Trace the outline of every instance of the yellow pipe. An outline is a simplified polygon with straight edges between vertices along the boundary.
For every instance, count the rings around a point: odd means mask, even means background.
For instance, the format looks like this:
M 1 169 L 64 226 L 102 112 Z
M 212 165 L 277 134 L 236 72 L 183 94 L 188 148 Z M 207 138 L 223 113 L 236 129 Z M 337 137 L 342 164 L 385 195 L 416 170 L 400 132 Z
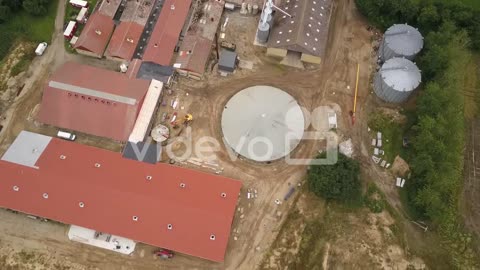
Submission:
M 357 71 L 356 82 L 355 93 L 354 100 L 353 113 L 357 112 L 356 111 L 357 96 L 358 92 L 359 75 L 359 73 L 360 67 L 358 63 L 357 64 Z

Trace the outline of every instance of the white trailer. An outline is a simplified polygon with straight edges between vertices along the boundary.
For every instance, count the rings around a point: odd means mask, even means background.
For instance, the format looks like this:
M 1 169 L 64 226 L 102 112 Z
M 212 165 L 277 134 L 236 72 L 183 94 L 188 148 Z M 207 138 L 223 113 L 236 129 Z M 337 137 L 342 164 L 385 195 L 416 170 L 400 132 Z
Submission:
M 73 6 L 79 8 L 81 8 L 88 7 L 88 2 L 83 0 L 70 0 L 69 3 Z

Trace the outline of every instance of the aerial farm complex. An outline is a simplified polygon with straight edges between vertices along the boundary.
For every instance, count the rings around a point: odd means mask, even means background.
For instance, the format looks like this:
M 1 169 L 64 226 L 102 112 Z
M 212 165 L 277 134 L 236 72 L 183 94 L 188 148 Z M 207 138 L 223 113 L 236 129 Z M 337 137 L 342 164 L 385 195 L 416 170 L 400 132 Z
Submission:
M 342 189 L 350 190 L 351 181 L 324 198 L 310 189 L 330 187 L 334 183 L 311 185 L 313 165 L 337 166 L 337 162 L 355 161 L 356 178 L 365 177 L 378 185 L 358 184 L 360 207 L 372 205 L 364 190 L 383 203 L 374 206 L 385 207 L 387 201 L 396 207 L 401 204 L 398 191 L 411 183 L 409 167 L 397 152 L 410 146 L 409 136 L 391 126 L 394 121 L 408 123 L 398 112 L 416 105 L 419 90 L 429 77 L 420 59 L 425 52 L 424 31 L 411 23 L 391 22 L 380 30 L 368 25 L 353 1 L 326 0 L 59 0 L 53 39 L 38 43 L 29 69 L 6 81 L 0 94 L 0 209 L 0 231 L 6 230 L 6 244 L 14 250 L 15 237 L 32 238 L 33 247 L 86 267 L 62 267 L 58 260 L 44 269 L 341 269 L 351 265 L 365 266 L 362 257 L 377 255 L 378 250 L 390 250 L 371 264 L 384 269 L 410 269 L 410 248 L 393 241 L 399 229 L 389 214 L 361 212 L 361 218 L 350 213 L 342 221 L 329 204 Z M 368 221 L 368 227 L 362 227 L 347 240 L 336 246 L 343 225 L 330 225 L 339 220 L 343 223 Z M 318 255 L 323 263 L 302 265 L 298 261 Z M 428 226 L 409 217 L 408 224 L 423 228 Z M 352 177 L 353 172 L 342 167 L 342 179 Z M 6 64 L 25 61 L 20 54 Z M 352 250 L 370 250 L 355 258 Z M 381 109 L 387 120 L 373 117 Z M 329 223 L 318 223 L 327 214 Z M 401 142 L 398 147 L 391 145 L 394 139 Z M 323 246 L 303 242 L 316 240 Z M 0 270 L 3 251 L 0 244 Z M 357 262 L 339 263 L 354 258 Z M 304 221 L 314 217 L 314 224 Z

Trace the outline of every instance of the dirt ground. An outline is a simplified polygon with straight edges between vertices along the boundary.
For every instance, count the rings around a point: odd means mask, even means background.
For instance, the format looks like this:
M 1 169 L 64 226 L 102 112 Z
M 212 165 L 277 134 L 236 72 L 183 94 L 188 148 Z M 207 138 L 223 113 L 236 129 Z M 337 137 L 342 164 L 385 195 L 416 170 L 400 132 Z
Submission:
M 310 193 L 304 192 L 299 198 L 297 203 L 291 211 L 282 229 L 272 246 L 271 250 L 264 259 L 261 269 L 314 269 L 320 265 L 324 269 L 424 269 L 425 265 L 421 259 L 411 255 L 398 238 L 398 227 L 391 215 L 386 210 L 379 213 L 372 213 L 367 209 L 359 209 L 351 210 L 345 209 L 338 205 L 330 204 L 327 208 L 325 202 L 320 200 Z
M 202 136 L 210 136 L 221 141 L 220 119 L 224 104 L 237 91 L 256 84 L 272 85 L 288 92 L 297 99 L 300 105 L 311 111 L 321 105 L 328 105 L 339 109 L 337 134 L 342 138 L 352 138 L 357 153 L 362 153 L 363 140 L 368 137 L 366 123 L 367 107 L 370 103 L 369 78 L 375 67 L 372 45 L 372 33 L 367 30 L 367 24 L 357 11 L 353 0 L 336 0 L 327 53 L 321 66 L 315 69 L 297 70 L 279 65 L 276 61 L 266 57 L 264 48 L 254 47 L 252 43 L 255 32 L 256 19 L 225 13 L 231 17 L 225 38 L 236 43 L 242 60 L 251 61 L 254 66 L 252 70 L 238 70 L 234 75 L 225 78 L 212 73 L 203 81 L 194 81 L 181 78 L 173 87 L 173 93 L 165 96 L 167 106 L 161 106 L 157 116 L 174 111 L 168 106 L 172 99 L 179 99 L 178 117 L 182 117 L 186 113 L 192 113 L 195 117 L 192 126 L 193 143 Z M 242 181 L 244 185 L 240 198 L 224 263 L 214 263 L 179 254 L 172 261 L 160 261 L 151 256 L 153 247 L 139 244 L 132 256 L 126 256 L 69 241 L 66 235 L 67 226 L 51 222 L 32 220 L 21 214 L 0 210 L 0 267 L 9 265 L 15 269 L 151 269 L 155 268 L 178 269 L 255 269 L 260 265 L 275 239 L 293 203 L 293 198 L 278 205 L 273 202 L 277 199 L 281 200 L 292 185 L 296 185 L 305 177 L 306 166 L 291 166 L 282 161 L 265 164 L 259 164 L 244 160 L 232 162 L 223 144 L 215 155 L 216 162 L 223 168 L 222 174 Z M 9 109 L 2 115 L 4 129 L 0 134 L 0 153 L 4 151 L 22 129 L 32 130 L 53 136 L 56 129 L 38 124 L 34 119 L 40 102 L 42 86 L 49 74 L 65 61 L 70 60 L 115 69 L 116 63 L 67 54 L 64 50 L 62 33 L 64 0 L 60 0 L 55 37 L 45 55 L 34 60 L 26 76 L 24 89 L 21 95 L 8 105 Z M 343 257 L 337 243 L 348 240 L 355 236 L 346 236 L 329 244 L 327 265 L 341 265 L 362 260 L 362 256 Z M 398 196 L 390 180 L 391 176 L 384 171 L 372 169 L 373 174 L 394 205 L 399 206 Z M 297 158 L 311 158 L 323 145 L 317 141 L 302 141 L 292 154 Z M 122 147 L 118 143 L 85 135 L 79 134 L 79 142 L 119 151 Z M 359 100 L 357 106 L 357 122 L 353 127 L 348 112 L 352 109 L 357 63 L 360 64 Z M 393 245 L 392 253 L 396 261 L 403 261 L 404 254 Z M 246 190 L 257 190 L 258 197 L 251 199 L 246 198 Z M 367 156 L 363 154 L 360 158 L 365 166 L 371 167 Z M 381 220 L 385 217 L 373 217 Z

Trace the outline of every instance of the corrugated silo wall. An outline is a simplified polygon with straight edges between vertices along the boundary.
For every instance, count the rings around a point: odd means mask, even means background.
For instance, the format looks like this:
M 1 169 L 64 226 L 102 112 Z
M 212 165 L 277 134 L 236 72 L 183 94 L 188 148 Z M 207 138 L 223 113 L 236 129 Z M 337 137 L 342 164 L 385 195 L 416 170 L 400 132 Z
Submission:
M 381 99 L 387 102 L 394 103 L 401 103 L 407 100 L 410 95 L 413 91 L 398 91 L 392 88 L 384 82 L 380 72 L 376 72 L 378 73 L 375 75 L 374 84 L 374 90 L 377 96 Z
M 380 57 L 383 63 L 390 59 L 396 57 L 403 57 L 412 61 L 413 61 L 416 55 L 404 55 L 396 53 L 394 50 L 392 50 L 386 42 L 385 38 L 384 37 L 379 47 Z

